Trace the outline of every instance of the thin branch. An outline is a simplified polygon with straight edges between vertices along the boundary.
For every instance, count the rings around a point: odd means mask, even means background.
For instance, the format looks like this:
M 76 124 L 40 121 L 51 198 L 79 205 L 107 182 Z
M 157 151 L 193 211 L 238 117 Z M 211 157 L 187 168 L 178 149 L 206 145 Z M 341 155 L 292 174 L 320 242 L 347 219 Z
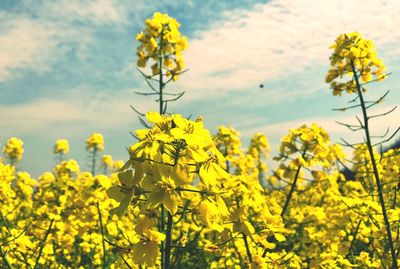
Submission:
M 3 252 L 3 250 L 1 246 L 0 247 L 0 254 L 3 260 L 4 264 L 8 269 L 12 269 L 12 267 L 8 260 L 6 256 L 7 253 L 5 252 Z
M 162 112 L 164 112 L 161 114 L 165 114 L 167 110 L 167 106 L 168 102 L 166 100 L 164 103 L 164 107 Z
M 142 117 L 138 116 L 138 118 L 141 124 L 145 127 L 149 129 L 151 129 L 151 128 Z
M 32 223 L 31 221 L 28 225 L 26 225 L 20 234 L 12 239 L 3 243 L 2 246 L 5 246 L 9 243 L 14 241 L 19 238 L 22 234 L 26 232 L 26 231 Z
M 358 94 L 356 97 L 349 101 L 347 102 L 350 103 L 354 103 L 355 102 L 359 99 Z
M 347 110 L 355 108 L 360 107 L 360 104 L 355 105 L 341 108 L 337 108 L 331 110 L 333 111 L 339 111 L 343 112 Z
M 363 142 L 361 143 L 350 143 L 345 140 L 346 139 L 341 138 L 341 139 L 344 143 L 345 144 L 339 143 L 337 143 L 343 146 L 351 147 L 351 148 L 355 149 L 355 146 L 362 144 L 364 144 Z
M 371 135 L 371 138 L 382 138 L 382 139 L 388 135 L 390 128 L 391 127 L 387 127 L 387 128 L 384 134 L 382 135 Z M 382 154 L 382 151 L 381 152 Z
M 99 203 L 97 200 L 97 208 L 98 212 L 99 220 L 100 229 L 102 237 L 103 257 L 103 268 L 107 268 L 106 253 L 105 240 L 103 224 L 102 219 Z
M 367 82 L 361 83 L 360 82 L 360 86 L 363 86 L 370 83 L 379 81 L 383 78 L 376 78 L 378 79 L 374 79 Z M 391 72 L 390 72 L 386 74 L 385 73 L 383 77 L 385 77 L 385 78 L 393 73 Z
M 385 116 L 391 113 L 398 108 L 397 107 L 396 105 L 395 107 L 394 107 L 388 111 L 380 114 L 369 116 L 368 115 L 368 119 L 372 119 L 373 118 Z
M 389 89 L 386 93 L 377 100 L 372 102 L 373 103 L 367 106 L 366 105 L 366 109 L 367 109 L 374 106 L 379 103 L 383 101 L 386 96 L 387 96 L 390 91 Z
M 153 80 L 155 79 L 151 77 L 153 76 L 149 76 L 147 75 L 138 68 L 137 69 L 142 75 L 145 79 L 146 82 L 151 89 L 152 90 L 156 93 L 158 93 L 158 92 L 150 82 L 149 80 Z M 156 79 L 155 81 L 157 81 Z
M 363 126 L 357 125 L 348 124 L 337 121 L 334 121 L 338 124 L 346 127 L 350 130 L 354 132 L 357 131 L 364 129 L 363 128 Z
M 171 82 L 172 81 L 174 76 L 176 75 L 180 75 L 188 71 L 189 71 L 189 69 L 185 69 L 185 70 L 179 72 L 175 72 L 171 74 L 171 76 L 165 83 L 165 85 Z
M 145 114 L 140 112 L 131 105 L 129 106 L 139 115 L 143 117 L 145 116 Z
M 40 243 L 40 247 L 38 256 L 37 256 L 35 264 L 33 268 L 34 269 L 38 268 L 40 258 L 41 258 L 44 246 L 48 236 L 50 233 L 54 220 L 55 219 L 51 219 L 50 225 L 49 226 L 47 230 L 44 238 Z
M 121 258 L 125 264 L 125 266 L 126 264 L 129 269 L 133 269 L 133 268 L 125 259 L 121 253 L 120 256 Z
M 374 147 L 381 144 L 388 142 L 400 131 L 400 127 L 398 127 L 394 133 L 388 138 L 380 142 L 373 145 L 372 146 Z
M 169 102 L 176 101 L 182 97 L 185 93 L 186 92 L 181 92 L 177 97 L 170 99 L 164 100 L 164 102 Z
M 158 95 L 158 93 L 147 93 L 139 92 L 135 91 L 134 93 L 136 94 L 145 96 Z

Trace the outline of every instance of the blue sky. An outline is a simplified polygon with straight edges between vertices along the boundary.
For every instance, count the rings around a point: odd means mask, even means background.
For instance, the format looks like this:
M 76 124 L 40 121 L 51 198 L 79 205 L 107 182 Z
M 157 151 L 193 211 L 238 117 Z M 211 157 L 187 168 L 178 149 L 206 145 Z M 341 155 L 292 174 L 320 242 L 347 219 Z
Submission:
M 52 153 L 53 143 L 59 138 L 69 139 L 71 146 L 70 157 L 78 160 L 83 170 L 87 168 L 85 140 L 92 132 L 102 132 L 106 140 L 105 153 L 110 154 L 116 159 L 127 159 L 125 147 L 134 142 L 129 132 L 142 127 L 128 105 L 133 105 L 144 112 L 158 108 L 152 100 L 135 95 L 134 91 L 146 90 L 146 85 L 136 70 L 136 46 L 135 35 L 142 30 L 146 18 L 156 11 L 166 12 L 182 23 L 181 32 L 189 38 L 189 48 L 184 55 L 189 71 L 175 84 L 170 86 L 171 91 L 185 90 L 186 94 L 179 102 L 172 105 L 169 111 L 189 115 L 203 115 L 207 127 L 214 133 L 219 124 L 229 125 L 240 131 L 245 146 L 253 133 L 263 131 L 270 140 L 275 155 L 280 138 L 290 129 L 305 123 L 316 122 L 326 128 L 336 142 L 343 136 L 355 141 L 357 137 L 335 123 L 335 120 L 354 122 L 352 114 L 332 112 L 331 108 L 340 107 L 348 98 L 333 97 L 323 79 L 328 69 L 329 47 L 338 34 L 349 31 L 359 31 L 375 41 L 380 56 L 393 74 L 385 81 L 369 87 L 368 97 L 375 98 L 390 89 L 390 97 L 376 111 L 384 111 L 399 103 L 400 67 L 400 1 L 356 0 L 308 0 L 304 1 L 284 0 L 260 1 L 255 0 L 217 1 L 150 1 L 82 0 L 32 1 L 2 0 L 0 4 L 0 143 L 4 144 L 8 137 L 15 136 L 25 141 L 25 156 L 19 167 L 35 176 L 46 170 L 51 170 L 55 163 Z M 400 113 L 396 111 L 386 118 L 373 122 L 373 130 L 381 134 L 389 124 L 394 129 L 399 126 Z M 261 83 L 265 86 L 261 89 L 257 86 Z

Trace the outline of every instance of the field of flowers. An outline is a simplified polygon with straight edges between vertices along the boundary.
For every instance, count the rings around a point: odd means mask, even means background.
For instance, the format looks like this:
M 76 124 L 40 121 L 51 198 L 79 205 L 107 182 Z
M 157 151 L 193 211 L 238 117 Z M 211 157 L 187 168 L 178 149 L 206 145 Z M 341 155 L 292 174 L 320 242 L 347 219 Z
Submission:
M 270 149 L 266 136 L 260 132 L 253 135 L 248 148 L 243 148 L 239 133 L 231 127 L 220 126 L 216 132 L 205 129 L 201 115 L 192 120 L 181 115 L 168 113 L 168 103 L 178 101 L 183 94 L 167 92 L 167 87 L 186 73 L 182 52 L 188 47 L 187 39 L 179 33 L 180 24 L 166 14 L 154 13 L 153 17 L 146 20 L 144 31 L 138 34 L 137 65 L 150 90 L 138 94 L 155 96 L 159 105 L 158 111 L 142 113 L 136 110 L 144 127 L 134 133 L 138 142 L 128 147 L 129 154 L 125 161 L 114 161 L 111 155 L 100 155 L 104 149 L 103 135 L 94 132 L 86 141 L 86 148 L 92 157 L 90 171 L 83 171 L 75 160 L 68 158 L 69 144 L 65 139 L 56 140 L 54 150 L 58 163 L 54 168 L 35 179 L 27 172 L 18 170 L 18 163 L 23 157 L 23 142 L 14 136 L 5 143 L 0 164 L 0 268 L 253 268 L 398 268 L 400 245 L 400 204 L 397 193 L 400 189 L 400 149 L 380 150 L 379 146 L 396 135 L 391 133 L 379 143 L 372 143 L 369 122 L 371 118 L 385 115 L 369 115 L 369 109 L 380 104 L 387 94 L 376 100 L 368 100 L 367 84 L 384 80 L 387 75 L 382 60 L 378 58 L 372 41 L 364 39 L 358 32 L 340 34 L 332 45 L 331 66 L 326 77 L 334 96 L 351 95 L 352 101 L 339 110 L 357 110 L 363 112 L 358 125 L 343 124 L 351 130 L 365 133 L 365 140 L 355 144 L 337 144 L 331 141 L 328 133 L 316 124 L 295 126 L 282 138 L 278 156 L 272 156 L 278 164 L 276 169 L 268 172 L 266 164 Z M 353 156 L 345 156 L 342 146 L 352 147 Z

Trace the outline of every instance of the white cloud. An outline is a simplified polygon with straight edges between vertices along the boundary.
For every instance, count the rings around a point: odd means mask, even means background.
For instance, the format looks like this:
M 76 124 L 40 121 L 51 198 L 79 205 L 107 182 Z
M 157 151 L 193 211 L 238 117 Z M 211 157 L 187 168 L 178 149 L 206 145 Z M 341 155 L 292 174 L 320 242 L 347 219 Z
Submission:
M 127 23 L 128 19 L 128 13 L 124 6 L 120 5 L 118 1 L 110 0 L 84 0 L 86 1 L 78 0 L 60 0 L 58 1 L 52 1 L 46 2 L 42 10 L 43 13 L 53 19 L 61 18 L 66 21 L 70 22 L 75 21 L 88 21 L 97 24 L 118 23 Z
M 351 31 L 358 31 L 365 34 L 367 38 L 375 40 L 376 46 L 381 49 L 387 44 L 392 44 L 400 41 L 400 32 L 396 30 L 400 22 L 400 1 L 360 0 L 347 1 L 341 0 L 310 0 L 304 1 L 282 0 L 276 0 L 266 4 L 256 5 L 251 11 L 244 11 L 239 9 L 225 13 L 225 21 L 221 22 L 211 30 L 201 33 L 198 38 L 189 41 L 189 48 L 185 55 L 187 67 L 191 70 L 182 77 L 181 87 L 190 89 L 190 94 L 198 98 L 206 91 L 210 95 L 219 94 L 223 91 L 236 90 L 253 87 L 266 80 L 278 77 L 288 77 L 291 73 L 304 71 L 307 67 L 323 66 L 327 68 L 330 52 L 328 47 L 340 33 Z M 324 78 L 318 78 L 318 83 Z
M 85 58 L 89 44 L 93 42 L 93 34 L 95 28 L 86 22 L 90 22 L 96 25 L 100 25 L 112 23 L 115 27 L 128 23 L 128 11 L 116 1 L 110 0 L 80 1 L 71 1 L 62 0 L 58 1 L 50 1 L 46 2 L 42 5 L 38 5 L 35 2 L 29 3 L 37 18 L 30 17 L 23 13 L 17 14 L 9 12 L 0 12 L 0 16 L 6 18 L 0 27 L 0 83 L 18 75 L 15 71 L 19 68 L 31 68 L 32 71 L 39 73 L 48 71 L 56 61 L 61 61 L 66 53 L 71 50 L 70 44 L 76 45 L 75 52 L 76 56 L 81 59 Z M 73 26 L 73 22 L 84 22 L 86 23 Z
M 65 24 L 40 20 L 29 19 L 23 16 L 13 16 L 4 12 L 0 14 L 10 18 L 0 27 L 0 82 L 13 78 L 18 77 L 17 69 L 28 68 L 37 73 L 42 73 L 50 70 L 54 63 L 62 60 L 66 53 L 72 49 L 67 44 L 77 43 L 77 51 L 75 51 L 78 57 L 83 58 L 89 44 L 93 41 L 90 32 L 87 28 L 82 28 L 78 31 Z
M 51 27 L 25 19 L 17 19 L 6 22 L 6 25 L 3 25 L 3 30 L 0 36 L 0 81 L 10 78 L 13 69 L 31 66 L 35 66 L 35 71 L 42 71 L 50 68 L 44 64 L 54 58 L 54 47 L 56 46 L 56 42 L 53 38 L 56 33 L 55 29 Z
M 61 135 L 79 135 L 90 130 L 100 129 L 104 130 L 123 129 L 129 128 L 133 123 L 137 125 L 137 116 L 130 107 L 132 103 L 132 90 L 121 91 L 117 93 L 111 92 L 98 92 L 86 87 L 81 87 L 76 89 L 71 90 L 68 96 L 61 96 L 57 99 L 44 98 L 21 104 L 15 105 L 6 105 L 0 106 L 0 121 L 1 137 L 13 135 L 30 134 L 28 135 L 36 134 L 54 136 L 54 131 Z M 150 109 L 153 105 L 150 100 L 141 103 L 139 109 L 146 111 Z

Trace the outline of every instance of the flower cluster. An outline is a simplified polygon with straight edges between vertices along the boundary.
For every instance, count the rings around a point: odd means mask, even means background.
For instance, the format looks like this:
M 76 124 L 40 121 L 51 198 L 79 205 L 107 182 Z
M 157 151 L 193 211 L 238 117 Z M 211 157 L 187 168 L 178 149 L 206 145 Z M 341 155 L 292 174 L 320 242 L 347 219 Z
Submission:
M 172 214 L 176 213 L 179 205 L 182 201 L 182 196 L 179 189 L 189 187 L 193 182 L 197 174 L 200 180 L 200 190 L 206 192 L 217 192 L 221 182 L 227 178 L 228 174 L 219 166 L 224 163 L 224 158 L 215 146 L 209 132 L 203 128 L 202 120 L 194 121 L 188 120 L 179 115 L 165 116 L 152 111 L 146 115 L 149 122 L 155 126 L 151 129 L 137 130 L 136 135 L 140 141 L 130 147 L 130 159 L 124 166 L 119 174 L 121 187 L 115 186 L 109 190 L 110 196 L 118 200 L 127 200 L 115 211 L 122 213 L 131 200 L 140 198 L 141 194 L 148 193 L 147 208 L 154 208 L 162 204 Z
M 87 150 L 98 151 L 103 151 L 104 149 L 104 139 L 102 134 L 98 133 L 93 133 L 93 134 L 89 136 L 89 137 L 86 141 L 86 148 Z
M 111 155 L 103 155 L 101 159 L 101 165 L 106 168 L 112 168 L 114 164 L 113 160 Z
M 326 75 L 326 82 L 330 84 L 333 91 L 333 95 L 341 95 L 343 91 L 350 93 L 357 93 L 357 88 L 354 76 L 360 77 L 362 82 L 366 83 L 372 81 L 374 77 L 378 80 L 382 80 L 386 77 L 384 73 L 385 67 L 381 59 L 377 59 L 375 48 L 373 41 L 369 40 L 363 38 L 360 33 L 354 32 L 339 35 L 335 42 L 331 47 L 334 51 L 330 59 L 331 68 Z M 350 77 L 349 81 L 344 80 L 346 76 Z
M 306 167 L 317 165 L 324 167 L 330 167 L 338 159 L 343 159 L 344 155 L 340 146 L 336 144 L 331 143 L 328 133 L 316 124 L 314 122 L 310 127 L 303 125 L 296 129 L 291 129 L 288 135 L 287 135 L 281 140 L 281 144 L 279 148 L 280 156 L 273 158 L 278 161 L 283 160 L 290 159 L 294 166 L 298 166 L 300 165 Z
M 138 59 L 137 66 L 144 68 L 148 63 L 150 59 L 153 62 L 151 66 L 153 76 L 160 74 L 162 68 L 166 69 L 165 76 L 172 76 L 172 80 L 177 80 L 179 75 L 183 70 L 185 65 L 183 60 L 182 53 L 183 50 L 187 49 L 188 45 L 186 37 L 182 36 L 179 31 L 180 25 L 175 19 L 170 17 L 166 14 L 156 12 L 151 19 L 146 19 L 146 29 L 135 37 L 141 44 L 137 50 Z
M 68 140 L 64 139 L 58 139 L 55 144 L 53 152 L 56 154 L 61 154 L 63 155 L 68 154 L 69 150 L 69 144 Z
M 99 222 L 101 215 L 103 234 L 121 250 L 128 244 L 127 240 L 134 242 L 139 241 L 139 236 L 133 231 L 130 210 L 125 217 L 110 216 L 109 211 L 117 205 L 115 201 L 108 199 L 105 191 L 119 180 L 115 174 L 110 176 L 100 175 L 94 177 L 88 172 L 80 171 L 78 163 L 74 160 L 63 161 L 56 165 L 53 172 L 45 172 L 35 180 L 26 172 L 16 172 L 14 166 L 4 164 L 0 158 L 0 264 L 6 268 L 98 268 L 102 266 L 109 268 L 123 268 L 125 262 L 117 252 L 113 252 L 113 246 L 106 245 L 107 259 L 107 264 L 103 263 L 103 238 Z M 131 257 L 124 257 L 127 262 L 132 263 Z
M 20 161 L 24 152 L 23 145 L 23 141 L 15 137 L 12 137 L 8 139 L 4 148 L 3 147 L 3 152 L 8 159 L 12 162 L 16 161 Z
M 376 188 L 372 181 L 366 148 L 362 145 L 356 148 L 352 161 L 354 177 L 346 181 L 335 165 L 335 158 L 343 158 L 340 148 L 331 143 L 326 132 L 316 125 L 304 126 L 292 130 L 282 140 L 280 161 L 287 160 L 303 167 L 305 172 L 300 175 L 298 185 L 291 199 L 289 209 L 284 218 L 280 217 L 293 176 L 282 176 L 281 183 L 287 180 L 287 187 L 272 183 L 265 189 L 260 185 L 257 155 L 267 154 L 268 145 L 263 134 L 255 134 L 247 150 L 242 149 L 239 133 L 234 129 L 221 126 L 214 137 L 204 128 L 202 120 L 191 121 L 179 115 L 167 116 L 152 112 L 146 115 L 153 128 L 136 131 L 138 142 L 131 146 L 129 159 L 119 172 L 107 176 L 103 174 L 95 176 L 81 169 L 75 160 L 60 161 L 52 172 L 45 172 L 35 180 L 26 172 L 16 172 L 13 166 L 0 163 L 0 250 L 12 267 L 67 268 L 124 268 L 127 262 L 133 269 L 141 266 L 160 267 L 167 237 L 162 227 L 167 222 L 163 221 L 162 207 L 172 215 L 171 243 L 174 247 L 171 254 L 172 265 L 177 268 L 314 268 L 322 265 L 328 268 L 382 268 L 390 256 L 385 250 L 386 240 L 379 204 L 376 199 Z M 389 150 L 381 156 L 376 152 L 376 158 L 381 160 L 378 169 L 382 177 L 390 221 L 396 223 L 400 218 L 399 202 L 397 198 L 400 150 Z M 274 176 L 281 173 L 279 168 L 270 176 L 263 174 L 264 180 L 271 183 Z M 305 150 L 304 161 L 298 158 Z M 36 250 L 43 246 L 40 256 Z

